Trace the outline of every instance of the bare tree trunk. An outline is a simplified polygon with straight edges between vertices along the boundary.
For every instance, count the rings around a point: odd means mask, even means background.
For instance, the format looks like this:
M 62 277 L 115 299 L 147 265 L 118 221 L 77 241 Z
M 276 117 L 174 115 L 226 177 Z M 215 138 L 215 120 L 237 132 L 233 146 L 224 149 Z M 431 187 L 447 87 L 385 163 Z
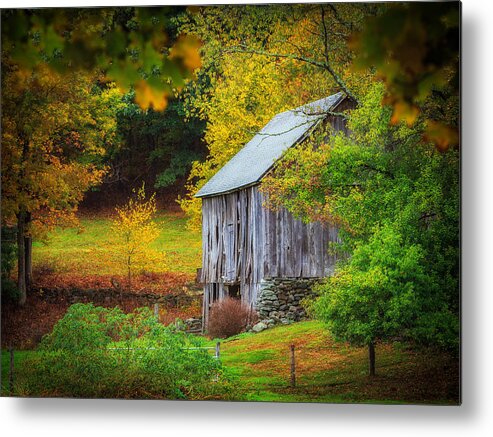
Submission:
M 373 342 L 370 342 L 368 345 L 369 359 L 369 375 L 371 376 L 375 376 L 375 346 Z
M 27 236 L 29 237 L 25 237 L 24 241 L 25 249 L 25 275 L 26 289 L 29 290 L 31 286 L 32 278 L 32 236 Z
M 128 257 L 127 264 L 128 286 L 128 290 L 131 291 L 131 259 L 132 258 Z
M 26 289 L 29 290 L 31 285 L 32 279 L 32 239 L 31 235 L 27 235 L 24 237 L 25 263 L 25 277 Z M 27 211 L 25 221 L 26 228 L 25 230 L 26 232 L 28 227 L 31 221 L 31 213 Z
M 21 209 L 17 216 L 17 250 L 18 272 L 18 289 L 19 295 L 18 304 L 22 306 L 25 304 L 27 296 L 26 287 L 26 268 L 25 245 L 25 211 Z

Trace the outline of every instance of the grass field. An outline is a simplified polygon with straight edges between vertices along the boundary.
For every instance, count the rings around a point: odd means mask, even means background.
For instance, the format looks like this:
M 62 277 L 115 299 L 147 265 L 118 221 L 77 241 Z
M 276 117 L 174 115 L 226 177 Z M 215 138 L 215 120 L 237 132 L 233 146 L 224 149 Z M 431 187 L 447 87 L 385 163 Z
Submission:
M 454 404 L 458 403 L 458 360 L 446 354 L 433 351 L 414 352 L 397 345 L 378 345 L 377 350 L 377 375 L 373 378 L 368 377 L 368 361 L 366 348 L 358 348 L 334 342 L 319 321 L 308 321 L 273 328 L 257 334 L 247 333 L 224 340 L 221 345 L 221 358 L 223 363 L 240 377 L 242 396 L 245 400 L 259 401 L 352 403 L 357 402 Z M 290 388 L 290 344 L 295 344 L 296 376 L 296 388 Z
M 105 246 L 108 241 L 111 221 L 108 217 L 93 217 L 80 220 L 83 229 L 82 233 L 76 229 L 57 229 L 49 235 L 49 240 L 45 243 L 37 242 L 33 243 L 33 270 L 54 270 L 57 274 L 68 275 L 72 274 L 83 275 L 119 275 L 125 273 L 117 265 L 108 262 L 108 250 Z M 154 249 L 165 253 L 166 271 L 193 274 L 201 264 L 201 240 L 200 233 L 187 230 L 185 217 L 181 213 L 160 212 L 155 220 L 161 229 L 161 233 L 153 245 Z
M 235 398 L 239 400 L 260 401 L 352 403 L 359 402 L 397 403 L 458 404 L 458 360 L 446 354 L 429 351 L 411 351 L 395 345 L 378 345 L 377 350 L 377 375 L 373 378 L 367 377 L 367 349 L 353 347 L 333 341 L 320 322 L 308 321 L 270 329 L 258 334 L 246 333 L 221 341 L 221 361 L 238 379 L 239 385 Z M 296 370 L 296 388 L 290 388 L 290 344 L 295 344 Z M 35 351 L 20 351 L 15 354 L 17 378 L 22 381 L 22 365 L 24 358 Z M 8 386 L 8 352 L 4 350 L 2 354 L 2 385 L 5 391 Z M 216 344 L 214 339 L 209 345 Z

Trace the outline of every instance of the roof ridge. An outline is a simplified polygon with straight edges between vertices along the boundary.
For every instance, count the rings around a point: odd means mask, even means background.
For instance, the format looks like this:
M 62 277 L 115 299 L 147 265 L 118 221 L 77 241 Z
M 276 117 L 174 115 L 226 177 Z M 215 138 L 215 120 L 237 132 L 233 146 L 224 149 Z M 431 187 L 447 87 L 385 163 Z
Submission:
M 312 101 L 294 108 L 283 111 L 274 115 L 271 120 L 274 118 L 287 113 L 300 112 L 304 108 L 313 105 L 318 102 L 324 101 L 332 97 L 339 95 L 339 97 L 336 102 L 332 103 L 328 110 L 329 110 L 334 107 L 337 103 L 339 103 L 341 99 L 339 98 L 344 97 L 345 97 L 345 94 L 341 91 L 323 98 L 317 99 L 319 100 Z M 307 115 L 311 115 L 309 114 L 304 114 Z

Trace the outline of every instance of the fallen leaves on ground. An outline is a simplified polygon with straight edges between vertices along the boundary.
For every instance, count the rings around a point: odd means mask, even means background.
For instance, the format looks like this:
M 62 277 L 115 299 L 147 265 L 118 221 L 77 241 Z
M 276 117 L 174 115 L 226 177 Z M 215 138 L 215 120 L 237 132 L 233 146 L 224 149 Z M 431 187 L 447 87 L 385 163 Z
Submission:
M 149 297 L 157 299 L 164 296 L 174 297 L 168 303 L 159 303 L 159 316 L 161 323 L 168 324 L 173 323 L 177 318 L 184 319 L 201 316 L 201 300 L 199 288 L 193 283 L 191 275 L 177 273 L 142 274 L 133 280 L 133 288 L 129 290 L 125 288 L 125 281 L 123 277 L 64 275 L 49 274 L 36 278 L 24 306 L 20 307 L 11 302 L 2 303 L 1 314 L 1 325 L 2 331 L 1 342 L 3 349 L 11 345 L 16 349 L 30 349 L 36 346 L 44 335 L 50 332 L 57 321 L 63 317 L 68 307 L 75 302 L 92 302 L 96 305 L 107 307 L 119 306 L 124 312 L 131 312 L 136 308 L 146 306 L 153 307 L 155 301 Z

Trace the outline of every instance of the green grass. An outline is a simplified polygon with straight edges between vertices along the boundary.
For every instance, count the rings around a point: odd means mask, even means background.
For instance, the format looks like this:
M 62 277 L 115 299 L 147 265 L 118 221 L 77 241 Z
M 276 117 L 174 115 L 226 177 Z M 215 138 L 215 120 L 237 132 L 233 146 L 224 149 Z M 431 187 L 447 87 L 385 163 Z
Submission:
M 221 357 L 223 364 L 240 378 L 240 399 L 256 401 L 350 403 L 359 402 L 386 403 L 424 403 L 453 404 L 458 402 L 456 392 L 459 378 L 440 381 L 430 374 L 443 374 L 441 368 L 454 366 L 453 358 L 443 354 L 423 351 L 416 353 L 389 345 L 377 346 L 377 375 L 374 379 L 368 376 L 367 349 L 334 342 L 320 322 L 308 321 L 269 329 L 258 334 L 246 333 L 221 341 Z M 296 388 L 290 388 L 290 344 L 295 344 L 296 370 Z
M 9 386 L 10 364 L 10 354 L 8 350 L 1 350 L 1 387 L 0 394 L 3 396 L 9 396 Z M 14 351 L 14 383 L 15 385 L 20 374 L 22 376 L 23 367 L 23 363 L 26 358 L 37 352 L 31 351 Z
M 116 275 L 123 274 L 122 269 L 112 263 L 108 262 L 108 249 L 104 246 L 108 241 L 111 219 L 94 217 L 80 219 L 83 231 L 81 232 L 76 229 L 63 229 L 59 228 L 49 234 L 49 240 L 45 243 L 37 242 L 33 243 L 33 269 L 44 267 L 51 269 L 60 274 L 97 275 Z M 153 244 L 153 248 L 166 254 L 166 266 L 161 272 L 167 271 L 193 274 L 201 264 L 201 240 L 200 233 L 189 231 L 186 227 L 186 220 L 183 214 L 160 212 L 155 220 L 161 230 L 159 237 Z

